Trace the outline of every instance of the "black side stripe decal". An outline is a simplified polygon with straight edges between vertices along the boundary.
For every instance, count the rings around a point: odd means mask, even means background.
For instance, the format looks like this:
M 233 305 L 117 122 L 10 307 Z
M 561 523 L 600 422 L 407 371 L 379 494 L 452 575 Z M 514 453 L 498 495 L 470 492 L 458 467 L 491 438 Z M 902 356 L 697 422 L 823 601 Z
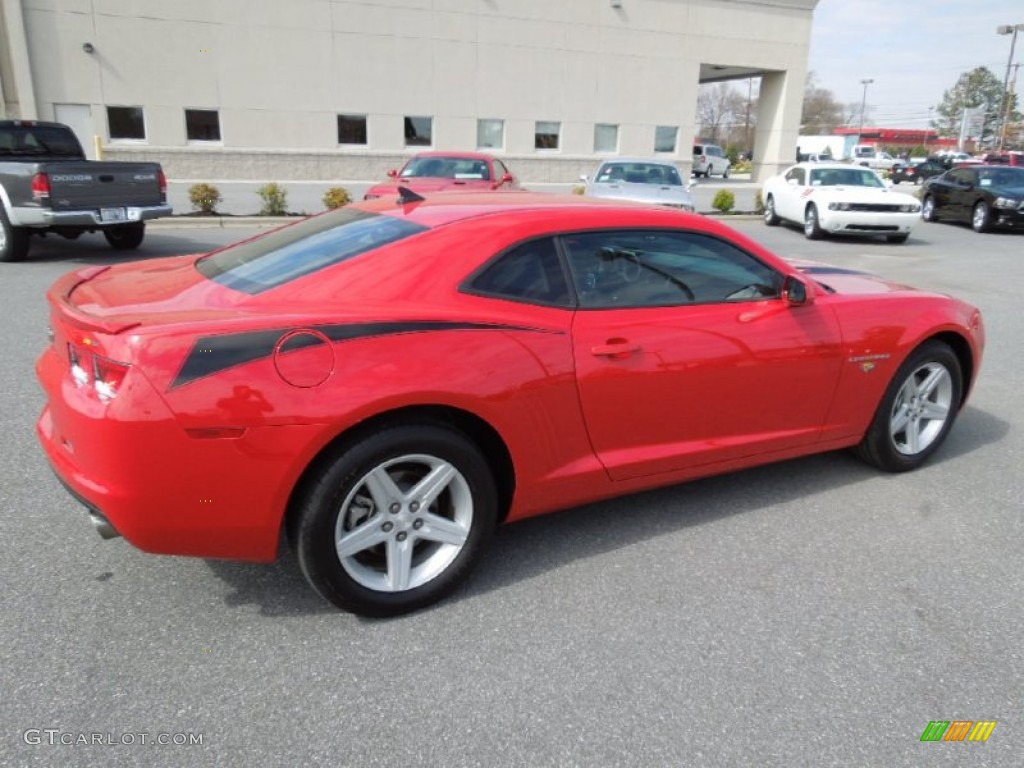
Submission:
M 281 337 L 295 329 L 280 329 L 199 337 L 172 384 L 172 389 L 226 369 L 271 356 Z M 549 332 L 543 329 L 501 324 L 440 321 L 410 321 L 306 326 L 321 333 L 333 342 L 343 342 L 368 337 L 409 333 L 456 330 L 487 330 Z M 296 338 L 286 344 L 288 352 L 322 343 L 308 334 Z

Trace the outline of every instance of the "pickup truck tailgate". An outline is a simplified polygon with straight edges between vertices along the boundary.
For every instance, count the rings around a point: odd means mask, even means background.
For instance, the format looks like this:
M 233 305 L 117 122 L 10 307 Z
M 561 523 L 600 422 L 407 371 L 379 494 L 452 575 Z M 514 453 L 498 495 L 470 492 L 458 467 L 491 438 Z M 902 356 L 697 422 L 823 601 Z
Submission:
M 56 162 L 46 164 L 46 172 L 49 177 L 51 190 L 50 197 L 52 207 L 55 211 L 83 209 L 96 209 L 108 206 L 153 206 L 165 202 L 159 183 L 160 167 L 157 163 L 101 162 Z

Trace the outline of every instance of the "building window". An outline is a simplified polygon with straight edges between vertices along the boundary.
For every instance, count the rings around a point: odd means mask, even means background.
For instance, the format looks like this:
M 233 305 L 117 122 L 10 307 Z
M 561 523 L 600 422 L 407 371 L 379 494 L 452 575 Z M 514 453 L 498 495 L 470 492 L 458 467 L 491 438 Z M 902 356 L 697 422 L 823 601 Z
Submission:
M 504 145 L 504 121 L 499 119 L 478 119 L 477 144 L 478 148 L 485 149 L 503 149 Z
M 146 140 L 143 110 L 141 107 L 117 107 L 109 106 L 107 110 L 109 135 L 110 139 L 123 139 Z
M 360 145 L 367 145 L 367 117 L 364 115 L 338 114 L 337 119 L 338 144 Z
M 217 110 L 185 109 L 185 115 L 187 140 L 192 141 L 221 141 L 221 136 L 219 122 L 219 114 Z
M 404 118 L 405 146 L 432 146 L 432 117 L 427 117 L 408 116 Z
M 655 133 L 655 152 L 666 152 L 673 153 L 676 151 L 678 128 L 674 126 L 657 126 Z
M 538 121 L 535 125 L 535 149 L 557 150 L 559 147 L 560 123 L 548 121 Z
M 596 124 L 594 132 L 594 149 L 595 153 L 614 153 L 618 151 L 618 125 L 610 124 Z

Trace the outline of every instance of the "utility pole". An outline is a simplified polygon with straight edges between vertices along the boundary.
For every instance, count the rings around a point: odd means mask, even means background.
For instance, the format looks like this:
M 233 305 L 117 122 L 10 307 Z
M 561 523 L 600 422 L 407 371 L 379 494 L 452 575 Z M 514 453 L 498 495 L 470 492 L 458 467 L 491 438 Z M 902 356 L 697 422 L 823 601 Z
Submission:
M 873 79 L 863 79 L 860 81 L 863 86 L 863 93 L 860 114 L 860 123 L 858 133 L 858 143 L 863 143 L 862 136 L 865 121 L 866 95 L 868 86 L 874 82 Z
M 1012 102 L 1009 91 L 1009 80 L 1010 70 L 1013 64 L 1014 51 L 1018 32 L 1024 29 L 1024 24 L 1018 24 L 1014 25 L 1006 25 L 997 27 L 997 34 L 1003 35 L 1012 34 L 1010 51 L 1004 79 L 1004 101 L 1005 105 L 1002 111 L 1002 122 L 997 150 L 1002 151 L 1005 141 L 1007 124 L 1010 114 Z

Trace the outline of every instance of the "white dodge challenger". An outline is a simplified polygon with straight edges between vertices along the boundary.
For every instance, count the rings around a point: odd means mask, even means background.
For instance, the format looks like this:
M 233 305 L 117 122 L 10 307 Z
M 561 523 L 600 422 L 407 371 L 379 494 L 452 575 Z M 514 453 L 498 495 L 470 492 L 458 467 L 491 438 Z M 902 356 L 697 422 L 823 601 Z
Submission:
M 784 173 L 770 178 L 764 184 L 762 190 L 765 223 L 772 227 L 784 220 L 802 225 L 807 239 L 817 239 L 827 235 L 871 235 L 884 236 L 888 242 L 904 243 L 919 218 L 921 204 L 911 195 L 891 190 L 874 170 L 849 164 L 801 163 L 791 167 Z

